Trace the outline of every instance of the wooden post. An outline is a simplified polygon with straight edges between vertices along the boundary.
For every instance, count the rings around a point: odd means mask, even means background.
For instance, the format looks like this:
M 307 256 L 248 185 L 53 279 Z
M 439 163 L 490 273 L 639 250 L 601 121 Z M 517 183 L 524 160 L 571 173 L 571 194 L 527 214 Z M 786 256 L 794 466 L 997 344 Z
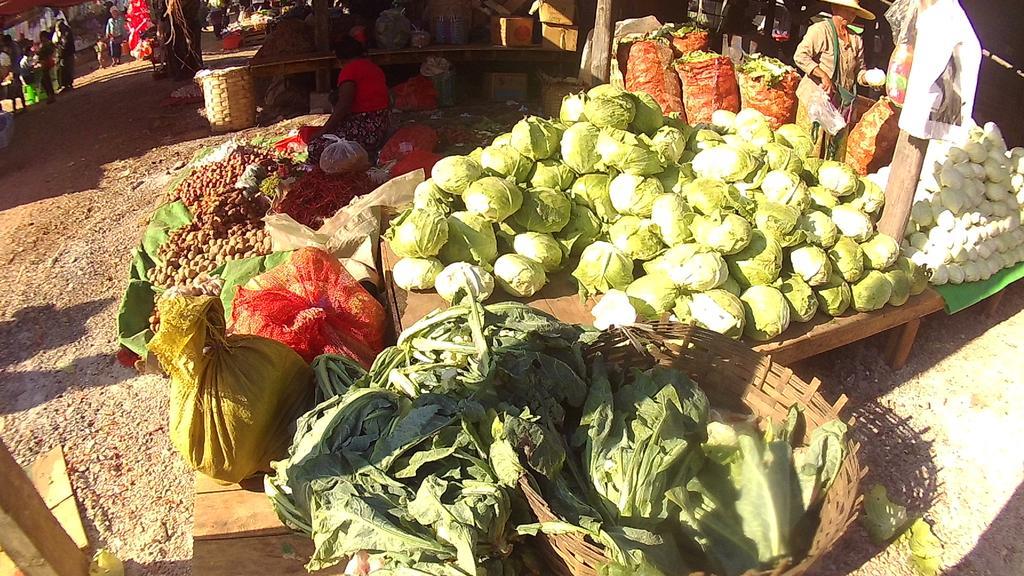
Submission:
M 595 23 L 592 43 L 591 62 L 591 75 L 593 84 L 608 82 L 610 77 L 610 59 L 614 56 L 611 54 L 613 35 L 614 35 L 613 0 L 597 0 Z
M 314 14 L 314 41 L 317 52 L 326 52 L 330 50 L 329 11 L 329 0 L 313 0 L 312 5 Z M 318 70 L 316 74 L 316 92 L 327 92 L 331 89 L 330 76 L 330 69 L 325 70 Z
M 4 443 L 0 441 L 0 495 L 0 546 L 26 576 L 87 576 L 89 562 L 85 555 L 81 552 L 50 511 L 28 477 L 15 460 Z
M 885 193 L 885 206 L 877 227 L 879 231 L 897 240 L 902 241 L 909 218 L 915 192 L 919 183 L 928 141 L 914 137 L 901 129 L 897 142 Z

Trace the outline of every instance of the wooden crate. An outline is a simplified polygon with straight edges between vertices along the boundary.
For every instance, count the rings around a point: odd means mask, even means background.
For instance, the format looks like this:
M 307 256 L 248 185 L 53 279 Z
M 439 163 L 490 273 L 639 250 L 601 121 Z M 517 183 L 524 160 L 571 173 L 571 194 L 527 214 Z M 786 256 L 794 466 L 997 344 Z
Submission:
M 539 19 L 541 23 L 564 25 L 571 25 L 575 23 L 576 7 L 576 0 L 542 0 L 539 6 Z
M 753 349 L 772 356 L 777 363 L 787 365 L 897 327 L 891 335 L 886 352 L 889 364 L 898 369 L 905 364 L 916 335 L 922 317 L 943 309 L 944 304 L 940 295 L 930 288 L 899 307 L 886 306 L 883 310 L 870 313 L 851 313 L 834 319 L 820 313 L 809 323 L 795 323 L 780 337 L 767 343 L 747 342 Z M 592 310 L 597 301 L 594 297 L 582 302 L 578 296 L 575 281 L 564 271 L 549 277 L 549 283 L 533 297 L 528 299 L 509 298 L 496 288 L 494 299 L 519 300 L 551 314 L 564 322 L 589 325 L 593 322 Z M 385 272 L 386 296 L 396 334 L 433 310 L 446 307 L 445 301 L 434 292 L 411 292 L 400 289 L 394 285 L 391 272 L 398 258 L 385 243 L 380 250 Z
M 546 48 L 551 49 L 571 51 L 575 52 L 577 49 L 579 32 L 577 27 L 573 26 L 563 26 L 544 23 L 542 26 L 542 40 L 541 45 Z
M 528 46 L 533 45 L 533 31 L 534 19 L 529 17 L 491 17 L 491 38 L 494 45 L 507 47 Z

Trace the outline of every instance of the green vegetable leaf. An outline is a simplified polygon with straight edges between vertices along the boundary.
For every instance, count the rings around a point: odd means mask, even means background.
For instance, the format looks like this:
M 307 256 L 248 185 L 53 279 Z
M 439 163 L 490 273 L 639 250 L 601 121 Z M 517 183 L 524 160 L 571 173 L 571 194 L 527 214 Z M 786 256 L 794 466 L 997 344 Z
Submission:
M 922 518 L 918 518 L 910 526 L 904 537 L 908 541 L 911 553 L 911 562 L 921 576 L 938 576 L 941 572 L 941 565 L 942 543 L 934 534 L 929 523 Z
M 909 524 L 906 508 L 889 500 L 886 489 L 883 485 L 875 484 L 864 497 L 865 515 L 862 520 L 874 544 L 880 545 L 890 542 L 906 530 Z

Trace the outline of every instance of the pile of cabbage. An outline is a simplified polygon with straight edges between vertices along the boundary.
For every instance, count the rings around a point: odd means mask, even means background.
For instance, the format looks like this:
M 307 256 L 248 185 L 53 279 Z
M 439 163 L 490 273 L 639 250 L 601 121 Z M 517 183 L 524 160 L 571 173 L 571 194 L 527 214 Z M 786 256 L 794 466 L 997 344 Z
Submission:
M 843 164 L 807 158 L 813 145 L 807 132 L 790 123 L 773 132 L 763 114 L 753 110 L 715 112 L 709 125 L 689 126 L 673 115 L 665 116 L 652 97 L 605 85 L 564 98 L 558 119 L 525 118 L 487 147 L 441 160 L 416 191 L 414 205 L 397 218 L 386 235 L 394 252 L 402 258 L 394 267 L 394 283 L 408 290 L 434 289 L 449 301 L 466 292 L 486 299 L 496 286 L 512 297 L 531 297 L 556 273 L 572 274 L 582 296 L 604 295 L 595 309 L 597 327 L 671 315 L 733 337 L 766 340 L 779 336 L 792 322 L 808 322 L 818 311 L 834 316 L 853 310 L 868 311 L 902 303 L 927 286 L 926 273 L 900 254 L 898 241 L 876 233 L 874 222 L 884 203 L 884 191 Z
M 925 164 L 933 168 L 924 174 L 916 192 L 909 225 L 902 247 L 904 255 L 917 264 L 929 270 L 931 283 L 937 285 L 985 280 L 1000 270 L 1024 261 L 1024 230 L 1020 226 L 1024 201 L 1024 147 L 1008 151 L 998 127 L 991 122 L 984 126 L 971 129 L 966 140 L 960 147 L 932 141 L 929 156 L 937 155 L 939 159 Z

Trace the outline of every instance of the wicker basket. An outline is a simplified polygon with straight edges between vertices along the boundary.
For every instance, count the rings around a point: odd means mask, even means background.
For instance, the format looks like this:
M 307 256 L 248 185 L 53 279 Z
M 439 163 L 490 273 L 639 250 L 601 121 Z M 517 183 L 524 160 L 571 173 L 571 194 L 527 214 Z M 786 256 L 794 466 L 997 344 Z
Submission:
M 256 106 L 252 78 L 247 68 L 243 67 L 230 68 L 200 72 L 196 79 L 202 83 L 206 113 L 212 129 L 217 132 L 236 131 L 254 126 L 256 122 Z
M 584 353 L 589 359 L 599 355 L 610 366 L 646 369 L 658 364 L 674 366 L 686 373 L 701 386 L 713 406 L 783 422 L 791 405 L 802 404 L 806 424 L 804 436 L 823 424 L 837 418 L 846 401 L 845 395 L 831 405 L 817 392 L 820 382 L 814 379 L 809 384 L 794 376 L 791 370 L 731 339 L 711 331 L 679 323 L 658 322 L 648 325 L 637 325 L 606 331 Z M 794 565 L 784 564 L 756 575 L 795 576 L 805 573 L 817 559 L 832 547 L 856 517 L 861 503 L 858 486 L 866 471 L 859 466 L 857 455 L 859 445 L 847 440 L 848 454 L 822 504 L 819 524 L 816 529 L 807 555 Z M 541 535 L 537 538 L 553 572 L 559 576 L 597 576 L 599 568 L 608 561 L 601 548 L 575 534 L 557 535 Z M 544 522 L 558 519 L 528 478 L 520 479 L 520 486 L 537 520 Z
M 586 87 L 575 80 L 561 79 L 554 79 L 542 76 L 542 86 L 541 90 L 542 108 L 544 115 L 548 117 L 558 118 L 563 98 L 568 95 L 586 89 Z

